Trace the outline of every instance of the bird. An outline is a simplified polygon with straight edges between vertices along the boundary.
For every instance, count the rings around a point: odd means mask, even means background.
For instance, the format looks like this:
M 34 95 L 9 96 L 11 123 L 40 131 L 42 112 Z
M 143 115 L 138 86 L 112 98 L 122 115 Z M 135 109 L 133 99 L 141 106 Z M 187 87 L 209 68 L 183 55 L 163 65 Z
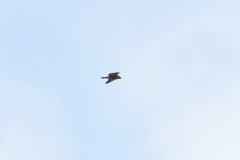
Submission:
M 109 73 L 107 77 L 100 77 L 103 79 L 108 79 L 108 82 L 107 80 L 106 84 L 118 79 L 121 79 L 121 77 L 117 75 L 121 72 L 115 72 L 113 73 Z

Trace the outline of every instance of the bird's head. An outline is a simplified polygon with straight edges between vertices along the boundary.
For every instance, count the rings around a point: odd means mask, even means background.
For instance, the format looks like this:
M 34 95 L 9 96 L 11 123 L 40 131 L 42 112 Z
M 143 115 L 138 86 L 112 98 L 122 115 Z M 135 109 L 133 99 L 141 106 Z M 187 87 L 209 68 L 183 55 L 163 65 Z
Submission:
M 121 77 L 119 76 L 117 76 L 116 79 L 121 79 Z

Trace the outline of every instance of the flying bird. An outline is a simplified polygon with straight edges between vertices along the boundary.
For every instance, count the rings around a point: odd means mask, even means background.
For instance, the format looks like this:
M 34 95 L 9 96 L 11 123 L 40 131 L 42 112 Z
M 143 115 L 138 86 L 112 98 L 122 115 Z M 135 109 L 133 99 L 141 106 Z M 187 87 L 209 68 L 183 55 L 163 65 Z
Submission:
M 106 77 L 100 77 L 103 79 L 108 79 L 108 82 L 107 80 L 106 84 L 118 79 L 121 79 L 121 77 L 117 75 L 121 72 L 115 72 L 113 73 L 108 73 L 110 74 Z

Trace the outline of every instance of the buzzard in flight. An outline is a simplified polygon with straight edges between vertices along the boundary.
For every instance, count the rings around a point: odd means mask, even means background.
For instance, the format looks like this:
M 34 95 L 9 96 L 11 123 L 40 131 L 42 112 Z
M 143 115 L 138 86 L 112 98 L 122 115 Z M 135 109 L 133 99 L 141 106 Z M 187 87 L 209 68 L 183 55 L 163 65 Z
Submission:
M 119 76 L 118 77 L 119 72 L 113 72 L 115 73 L 111 73 L 106 77 L 100 77 L 103 79 L 108 79 L 108 82 L 107 80 L 106 84 L 115 80 L 120 79 L 122 78 Z

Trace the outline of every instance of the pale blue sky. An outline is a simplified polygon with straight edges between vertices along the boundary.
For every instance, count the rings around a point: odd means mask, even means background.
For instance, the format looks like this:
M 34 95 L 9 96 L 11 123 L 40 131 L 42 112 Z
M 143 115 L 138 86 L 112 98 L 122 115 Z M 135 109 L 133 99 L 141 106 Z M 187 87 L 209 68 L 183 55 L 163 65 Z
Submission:
M 0 160 L 141 160 L 240 160 L 240 99 L 240 1 L 236 0 L 180 1 L 172 0 L 168 1 L 150 0 L 97 1 L 93 0 L 85 1 L 71 0 L 67 1 L 47 0 L 36 1 L 26 0 L 1 0 L 0 5 Z M 119 70 L 122 79 L 107 84 L 100 77 Z

